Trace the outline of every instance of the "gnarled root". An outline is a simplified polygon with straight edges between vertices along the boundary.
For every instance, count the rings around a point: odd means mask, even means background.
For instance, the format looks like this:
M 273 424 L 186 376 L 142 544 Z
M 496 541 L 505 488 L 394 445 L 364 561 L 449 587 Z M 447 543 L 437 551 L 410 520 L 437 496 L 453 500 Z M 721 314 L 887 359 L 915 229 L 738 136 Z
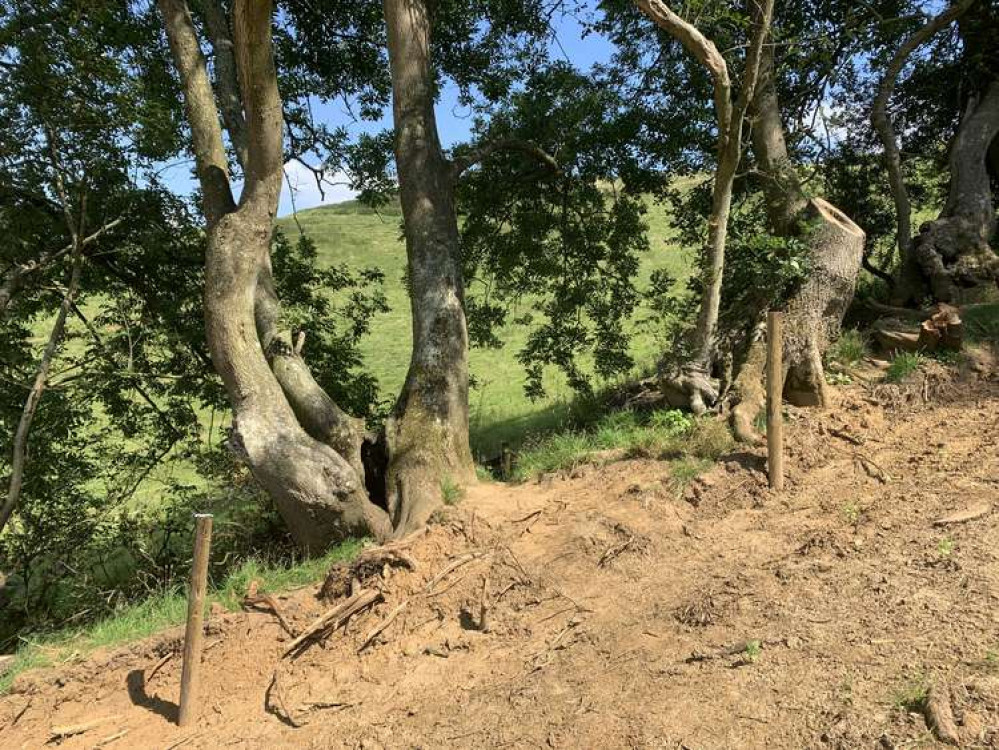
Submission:
M 691 364 L 682 366 L 679 372 L 663 376 L 660 380 L 660 387 L 667 403 L 674 408 L 688 408 L 696 415 L 703 414 L 718 401 L 719 393 L 718 381 L 710 377 L 706 368 L 698 365 Z

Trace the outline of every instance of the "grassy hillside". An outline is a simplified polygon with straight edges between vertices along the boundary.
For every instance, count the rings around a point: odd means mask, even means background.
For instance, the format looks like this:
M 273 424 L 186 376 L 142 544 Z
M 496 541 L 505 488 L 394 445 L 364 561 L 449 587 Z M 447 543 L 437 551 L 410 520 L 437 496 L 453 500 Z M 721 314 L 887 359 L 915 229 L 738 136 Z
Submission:
M 399 208 L 393 205 L 377 213 L 353 201 L 304 211 L 279 220 L 280 227 L 294 240 L 303 231 L 317 244 L 321 259 L 329 263 L 346 263 L 354 269 L 376 266 L 386 274 L 385 292 L 392 311 L 378 317 L 362 347 L 367 366 L 378 379 L 386 398 L 396 395 L 408 368 L 411 342 L 411 319 L 409 303 L 402 281 L 405 265 L 405 248 L 401 237 Z M 548 396 L 544 401 L 531 403 L 524 395 L 524 373 L 515 356 L 529 335 L 529 327 L 511 322 L 499 334 L 505 345 L 499 350 L 474 349 L 470 356 L 471 373 L 477 386 L 471 394 L 471 421 L 473 449 L 478 456 L 492 456 L 504 440 L 515 444 L 531 431 L 554 427 L 566 417 L 573 394 L 558 373 L 550 373 L 547 380 Z M 644 285 L 653 269 L 666 268 L 676 276 L 685 277 L 691 255 L 674 244 L 663 206 L 650 203 L 648 217 L 651 251 L 643 261 L 641 281 Z M 653 333 L 636 326 L 631 348 L 639 369 L 650 366 L 657 356 Z

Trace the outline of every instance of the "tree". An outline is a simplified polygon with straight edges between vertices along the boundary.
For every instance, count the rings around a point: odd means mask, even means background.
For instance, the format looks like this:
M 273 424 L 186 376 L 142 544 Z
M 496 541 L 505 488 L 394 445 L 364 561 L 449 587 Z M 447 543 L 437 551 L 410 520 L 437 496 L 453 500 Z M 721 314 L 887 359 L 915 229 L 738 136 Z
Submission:
M 423 525 L 440 502 L 441 482 L 446 478 L 459 483 L 475 481 L 468 436 L 468 337 L 464 309 L 464 293 L 452 167 L 441 148 L 434 111 L 435 81 L 431 66 L 431 17 L 424 0 L 384 0 L 392 80 L 396 162 L 406 243 L 413 328 L 413 349 L 408 373 L 397 406 L 386 426 L 386 445 L 390 459 L 384 485 L 390 515 L 397 527 L 408 531 Z
M 995 229 L 995 215 L 990 168 L 999 129 L 999 80 L 996 75 L 997 54 L 992 40 L 999 29 L 999 11 L 993 2 L 983 0 L 958 13 L 958 28 L 962 43 L 963 82 L 960 120 L 949 148 L 950 185 L 947 200 L 937 219 L 924 225 L 913 239 L 904 257 L 899 286 L 895 295 L 900 303 L 919 303 L 927 295 L 938 301 L 957 303 L 983 285 L 993 286 L 999 279 L 999 258 L 989 244 Z
M 218 107 L 194 22 L 184 0 L 158 0 L 183 92 L 207 223 L 205 278 L 205 311 L 207 338 L 214 365 L 225 383 L 233 409 L 232 450 L 244 460 L 275 503 L 297 541 L 305 548 L 323 549 L 332 539 L 354 533 L 372 533 L 383 539 L 393 531 L 387 513 L 369 499 L 365 487 L 361 451 L 363 432 L 360 423 L 343 412 L 318 385 L 291 339 L 291 333 L 280 328 L 281 312 L 272 277 L 270 244 L 283 175 L 283 112 L 273 55 L 270 1 L 237 0 L 232 11 L 233 46 L 246 129 L 244 183 L 238 205 L 233 196 Z
M 717 146 L 717 161 L 708 227 L 707 260 L 703 268 L 703 294 L 694 334 L 693 359 L 683 364 L 680 374 L 670 378 L 665 387 L 683 393 L 694 413 L 701 413 L 718 399 L 717 387 L 711 380 L 711 369 L 715 358 L 716 332 L 721 302 L 727 232 L 735 177 L 742 157 L 742 135 L 746 112 L 753 99 L 759 73 L 761 55 L 773 12 L 774 0 L 761 0 L 759 7 L 761 22 L 754 25 L 748 49 L 738 97 L 733 104 L 729 66 L 713 42 L 694 25 L 684 20 L 659 0 L 635 0 L 639 7 L 661 28 L 680 42 L 688 52 L 708 69 L 713 83 L 715 115 L 718 135 Z
M 826 349 L 838 337 L 840 324 L 852 299 L 864 249 L 865 233 L 848 216 L 821 198 L 807 196 L 789 155 L 776 86 L 777 72 L 773 45 L 763 51 L 759 84 L 751 106 L 753 151 L 762 174 L 767 215 L 771 230 L 776 237 L 799 238 L 807 245 L 808 275 L 785 301 L 784 378 L 784 395 L 798 405 L 825 405 L 827 401 L 823 357 Z M 746 440 L 756 439 L 752 423 L 763 404 L 762 373 L 762 344 L 756 341 L 736 382 L 740 398 L 733 411 L 733 424 L 737 437 Z M 754 26 L 765 24 L 769 20 L 757 11 L 752 15 Z

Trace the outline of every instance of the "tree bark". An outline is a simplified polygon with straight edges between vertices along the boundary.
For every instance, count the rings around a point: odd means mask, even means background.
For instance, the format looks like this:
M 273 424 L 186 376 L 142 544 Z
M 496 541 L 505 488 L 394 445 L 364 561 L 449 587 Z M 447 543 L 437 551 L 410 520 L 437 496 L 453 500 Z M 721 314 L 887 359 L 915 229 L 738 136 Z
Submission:
M 905 289 L 919 280 L 907 277 L 919 268 L 909 260 L 911 240 L 911 204 L 902 171 L 901 156 L 893 123 L 888 111 L 888 105 L 899 75 L 913 52 L 964 13 L 976 0 L 962 0 L 930 20 L 921 28 L 904 41 L 887 66 L 872 106 L 871 121 L 882 142 L 885 154 L 885 162 L 888 172 L 889 184 L 896 210 L 897 242 L 900 262 L 898 286 Z
M 238 207 L 233 201 L 217 107 L 196 33 L 185 0 L 158 0 L 182 85 L 208 222 L 205 285 L 205 308 L 207 337 L 214 365 L 224 382 L 233 408 L 233 427 L 230 444 L 273 500 L 297 542 L 306 549 L 319 551 L 336 539 L 353 534 L 371 533 L 382 539 L 392 531 L 386 512 L 369 501 L 358 464 L 338 453 L 323 437 L 343 448 L 342 435 L 304 428 L 295 412 L 308 414 L 314 381 L 290 345 L 276 329 L 277 303 L 270 280 L 270 246 L 282 178 L 282 111 L 271 44 L 271 1 L 236 0 L 233 15 L 233 40 L 245 122 L 244 186 Z M 280 383 L 275 370 L 288 374 Z
M 954 304 L 973 301 L 975 288 L 995 284 L 999 277 L 999 258 L 989 244 L 995 229 L 995 209 L 991 189 L 988 158 L 999 133 L 999 81 L 993 80 L 981 98 L 973 97 L 969 102 L 950 150 L 950 184 L 948 200 L 937 219 L 923 225 L 918 235 L 913 238 L 909 253 L 910 270 L 904 277 L 908 282 L 900 291 L 898 304 L 920 303 L 927 295 L 936 301 Z
M 389 460 L 385 488 L 389 512 L 399 536 L 422 526 L 442 501 L 442 482 L 472 483 L 475 477 L 468 437 L 468 345 L 458 229 L 454 203 L 452 167 L 441 149 L 434 111 L 435 81 L 431 65 L 431 20 L 426 0 L 384 0 L 393 93 L 395 151 L 406 242 L 413 326 L 413 348 L 408 374 L 395 410 L 386 425 L 385 440 Z
M 759 85 L 752 106 L 752 143 L 755 156 L 766 178 L 764 188 L 769 223 L 775 235 L 784 237 L 803 236 L 809 247 L 810 270 L 807 278 L 786 303 L 784 350 L 784 396 L 794 403 L 801 405 L 826 405 L 826 389 L 822 357 L 825 351 L 838 335 L 844 314 L 853 296 L 865 244 L 865 233 L 842 212 L 820 198 L 807 198 L 788 154 L 774 78 L 773 48 L 764 49 Z M 751 425 L 763 404 L 763 390 L 757 383 L 763 376 L 764 359 L 760 353 L 761 341 L 757 338 L 750 346 L 748 354 L 734 383 L 736 403 L 732 411 L 733 430 L 740 440 L 756 441 L 760 438 Z
M 715 353 L 728 226 L 735 176 L 741 159 L 743 127 L 747 108 L 754 95 L 764 43 L 772 20 L 774 0 L 761 0 L 757 7 L 762 23 L 756 27 L 750 41 L 738 100 L 733 105 L 731 81 L 726 61 L 713 42 L 705 37 L 696 27 L 679 16 L 661 0 L 636 0 L 637 6 L 661 28 L 679 41 L 690 54 L 707 68 L 713 83 L 715 113 L 718 127 L 717 163 L 713 186 L 711 211 L 708 222 L 707 261 L 703 270 L 704 289 L 693 338 L 693 359 L 683 365 L 680 372 L 668 375 L 663 384 L 664 390 L 681 394 L 695 413 L 702 413 L 718 399 L 718 390 L 711 374 Z

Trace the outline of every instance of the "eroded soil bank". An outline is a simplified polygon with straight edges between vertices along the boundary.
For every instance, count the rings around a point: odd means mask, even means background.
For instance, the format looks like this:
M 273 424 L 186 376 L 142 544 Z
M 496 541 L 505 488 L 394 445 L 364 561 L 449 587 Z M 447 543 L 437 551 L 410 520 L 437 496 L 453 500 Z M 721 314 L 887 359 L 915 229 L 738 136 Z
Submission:
M 936 742 L 920 706 L 929 687 L 949 702 L 961 743 L 968 747 L 999 747 L 999 382 L 982 372 L 960 376 L 936 370 L 909 386 L 857 384 L 835 390 L 835 403 L 826 411 L 789 410 L 787 491 L 776 497 L 766 487 L 762 450 L 733 453 L 687 490 L 679 490 L 658 461 L 625 461 L 520 486 L 480 485 L 442 521 L 405 549 L 406 564 L 374 566 L 359 583 L 384 599 L 294 658 L 282 656 L 292 639 L 265 605 L 253 612 L 212 614 L 206 644 L 202 715 L 195 728 L 181 729 L 174 724 L 180 674 L 179 631 L 74 665 L 22 675 L 0 705 L 0 746 L 7 748 L 235 748 L 855 748 L 932 747 Z M 334 603 L 317 599 L 318 586 L 275 599 L 293 631 L 299 632 Z M 404 602 L 389 626 L 358 654 L 369 634 Z M 85 731 L 61 738 L 54 733 L 89 725 Z

